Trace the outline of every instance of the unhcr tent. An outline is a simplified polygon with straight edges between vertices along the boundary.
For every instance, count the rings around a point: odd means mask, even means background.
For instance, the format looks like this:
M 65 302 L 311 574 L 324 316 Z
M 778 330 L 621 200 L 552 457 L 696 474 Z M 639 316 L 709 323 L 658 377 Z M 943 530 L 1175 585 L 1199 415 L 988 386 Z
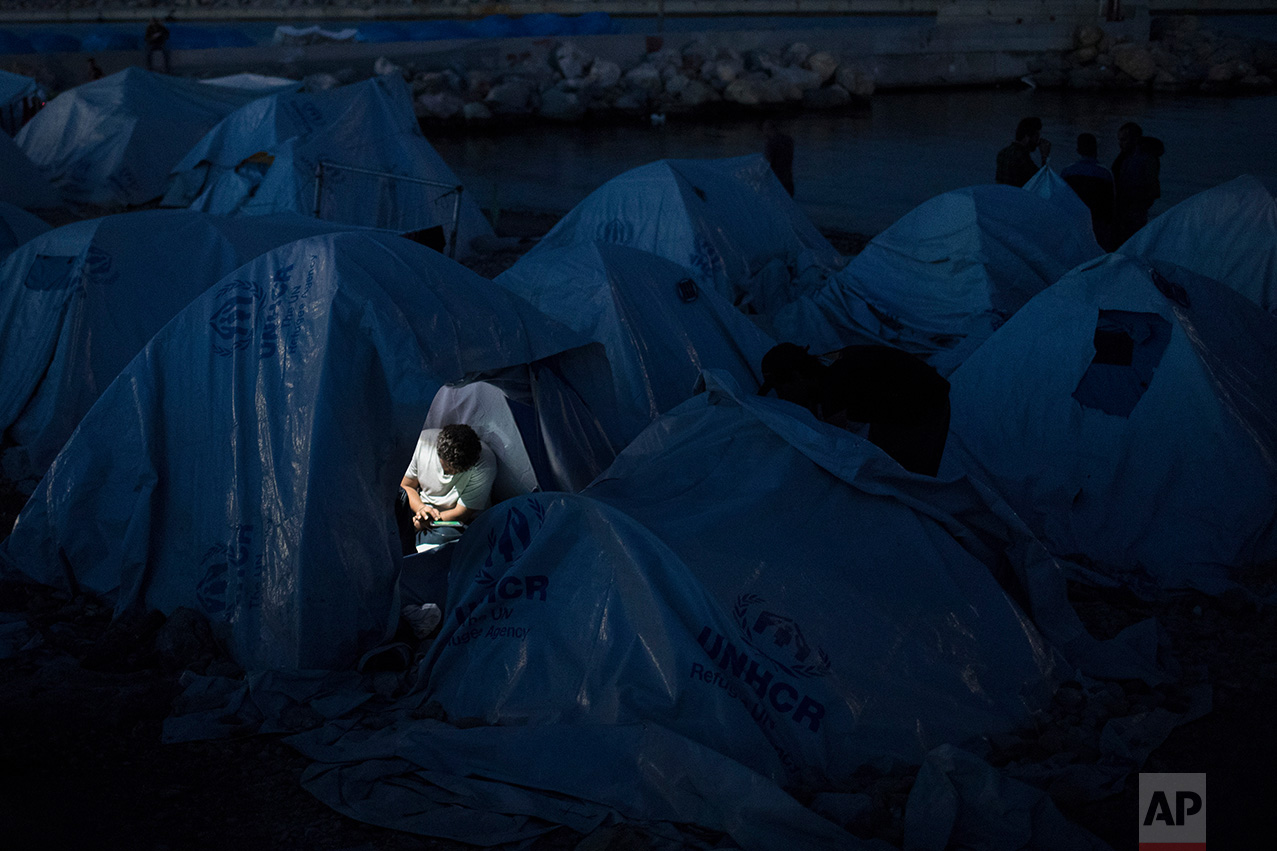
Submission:
M 741 385 L 756 389 L 761 382 L 760 362 L 773 342 L 714 290 L 698 288 L 685 267 L 636 249 L 596 241 L 527 254 L 494 281 L 525 298 L 551 316 L 605 348 L 613 373 L 617 395 L 615 403 L 624 420 L 624 430 L 616 439 L 623 446 L 655 418 L 691 396 L 704 367 L 727 370 Z
M 529 254 L 576 244 L 598 241 L 638 248 L 689 268 L 699 287 L 714 289 L 737 306 L 766 317 L 793 298 L 816 287 L 830 271 L 840 266 L 843 260 L 782 187 L 764 158 L 758 155 L 714 160 L 662 160 L 624 172 L 593 192 L 562 219 Z
M 542 487 L 572 487 L 600 471 L 613 457 L 597 425 L 576 388 L 610 399 L 609 377 L 601 351 L 517 298 L 439 254 L 401 237 L 352 231 L 300 240 L 273 250 L 235 271 L 191 303 L 153 338 L 95 404 L 41 482 L 0 551 L 5 564 L 43 583 L 113 595 L 118 612 L 152 607 L 168 614 L 183 605 L 205 614 L 238 662 L 247 668 L 346 668 L 390 633 L 398 620 L 397 584 L 401 550 L 391 508 L 426 414 L 442 385 L 486 378 L 532 412 L 526 437 L 548 461 L 538 475 Z
M 49 225 L 39 218 L 12 204 L 0 200 L 0 261 L 2 261 L 23 244 L 51 229 Z
M 1265 186 L 1253 176 L 1244 175 L 1214 188 L 1203 191 L 1179 203 L 1145 225 L 1119 249 L 1124 255 L 1169 262 L 1218 281 L 1236 290 L 1269 312 L 1277 312 L 1277 201 Z
M 925 202 L 873 239 L 844 269 L 812 293 L 785 307 L 774 320 L 776 339 L 811 345 L 814 352 L 827 352 L 850 344 L 885 343 L 918 354 L 946 375 L 1030 298 L 1080 263 L 1100 255 L 1085 206 L 1064 204 L 1012 186 L 980 185 L 945 193 Z
M 1227 287 L 1180 268 L 1114 254 L 1078 268 L 1024 306 L 951 376 L 952 421 L 942 474 L 963 471 L 994 486 L 1054 552 L 1136 581 L 1147 577 L 1162 585 L 1215 589 L 1231 570 L 1277 558 L 1277 327 L 1277 320 Z
M 47 179 L 8 135 L 0 133 L 0 201 L 26 209 L 44 209 L 58 206 L 61 202 L 56 192 Z
M 86 412 L 106 387 L 167 321 L 226 274 L 273 247 L 339 227 L 296 216 L 276 216 L 250 223 L 195 212 L 151 210 L 128 213 L 72 223 L 30 240 L 0 265 L 0 430 L 5 438 L 3 473 L 12 480 L 41 476 Z
M 261 90 L 229 88 L 137 69 L 132 67 L 59 94 L 18 133 L 15 141 L 70 202 L 108 207 L 140 205 L 163 196 L 169 171 L 189 148 L 227 114 L 263 94 Z
M 727 834 L 742 849 L 872 848 L 799 804 L 789 795 L 845 788 L 859 767 L 879 757 L 919 762 L 931 748 L 1020 727 L 1049 699 L 1056 679 L 1055 654 L 994 576 L 1005 570 L 1010 586 L 1032 546 L 985 547 L 958 514 L 988 512 L 969 481 L 943 483 L 905 473 L 876 447 L 777 400 L 758 398 L 721 373 L 709 373 L 708 390 L 657 420 L 582 494 L 533 493 L 485 511 L 452 552 L 444 623 L 421 668 L 417 692 L 400 702 L 397 722 L 376 732 L 341 723 L 289 741 L 316 761 L 302 780 L 321 800 L 360 820 L 487 846 L 529 838 L 559 822 L 587 832 L 608 818 L 690 824 Z M 422 718 L 427 703 L 449 719 L 471 718 L 466 730 Z
M 44 99 L 44 92 L 35 79 L 0 69 L 0 132 L 11 136 L 20 130 L 24 116 L 23 101 L 28 98 Z
M 315 93 L 288 92 L 265 97 L 228 116 L 193 147 L 174 168 L 173 183 L 164 200 L 165 206 L 182 206 L 229 215 L 253 215 L 289 211 L 357 225 L 407 232 L 441 225 L 458 258 L 471 254 L 470 241 L 477 236 L 491 236 L 492 229 L 472 198 L 459 189 L 459 181 L 421 133 L 405 83 L 397 75 L 383 75 L 355 84 Z M 454 213 L 459 230 L 454 239 Z

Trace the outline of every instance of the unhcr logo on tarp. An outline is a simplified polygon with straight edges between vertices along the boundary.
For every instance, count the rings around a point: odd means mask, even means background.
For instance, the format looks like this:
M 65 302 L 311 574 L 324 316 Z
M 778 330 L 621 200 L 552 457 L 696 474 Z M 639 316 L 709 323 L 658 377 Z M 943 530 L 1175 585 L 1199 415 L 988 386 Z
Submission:
M 196 598 L 204 613 L 217 620 L 231 620 L 233 598 L 244 595 L 244 602 L 249 610 L 259 605 L 260 575 L 263 569 L 264 558 L 257 550 L 255 530 L 253 524 L 238 524 L 231 527 L 231 544 L 215 543 L 205 554 L 201 562 L 203 574 L 196 588 Z
M 254 333 L 253 313 L 255 304 L 262 298 L 262 287 L 253 281 L 235 280 L 219 289 L 215 297 L 218 304 L 209 320 L 212 333 L 213 353 L 225 357 L 247 348 L 252 341 Z
M 795 680 L 823 676 L 829 672 L 829 661 L 824 651 L 808 643 L 794 619 L 767 609 L 763 598 L 748 593 L 739 596 L 733 612 L 744 639 L 739 646 L 709 626 L 703 627 L 696 640 L 718 669 L 716 673 L 698 664 L 693 665 L 691 677 L 719 685 L 747 705 L 756 723 L 767 733 L 775 729 L 772 711 L 787 716 L 796 724 L 812 733 L 817 732 L 826 713 L 826 705 L 805 692 L 805 688 Z
M 825 676 L 829 671 L 829 658 L 822 648 L 812 646 L 806 639 L 799 625 L 794 619 L 767 609 L 763 598 L 750 594 L 738 595 L 733 613 L 745 641 L 787 673 L 797 677 Z
M 209 320 L 213 333 L 211 338 L 214 353 L 226 357 L 249 348 L 255 339 L 258 343 L 258 356 L 262 359 L 274 358 L 282 351 L 294 353 L 309 322 L 306 300 L 314 284 L 315 270 L 313 261 L 302 283 L 292 281 L 295 264 L 283 266 L 272 273 L 265 285 L 256 282 L 237 279 L 220 288 L 215 296 L 216 306 Z
M 520 600 L 546 602 L 550 578 L 544 574 L 522 576 L 510 571 L 529 548 L 545 517 L 545 508 L 538 500 L 528 500 L 523 504 L 525 511 L 516 506 L 506 507 L 504 522 L 499 530 L 489 530 L 487 540 L 489 551 L 483 567 L 474 578 L 474 585 L 481 591 L 478 598 L 460 604 L 452 612 L 458 627 L 471 627 L 483 620 L 504 620 L 513 616 L 514 610 L 505 604 Z M 453 638 L 454 645 L 478 636 L 477 630 L 460 634 Z M 476 610 L 485 605 L 493 607 L 476 616 Z

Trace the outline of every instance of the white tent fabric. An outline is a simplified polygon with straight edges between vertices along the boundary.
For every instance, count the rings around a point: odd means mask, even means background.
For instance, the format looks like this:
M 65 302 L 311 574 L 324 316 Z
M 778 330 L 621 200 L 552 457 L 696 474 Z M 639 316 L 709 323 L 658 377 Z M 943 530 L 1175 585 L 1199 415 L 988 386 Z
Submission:
M 274 93 L 286 88 L 298 86 L 298 82 L 289 78 L 264 75 L 252 73 L 237 73 L 214 78 L 203 78 L 199 82 L 209 85 L 227 87 L 244 90 L 263 90 L 263 93 Z
M 1249 175 L 1244 175 L 1229 182 L 1193 195 L 1153 219 L 1123 244 L 1119 251 L 1127 256 L 1161 260 L 1172 263 L 1218 281 L 1236 290 L 1269 312 L 1277 312 L 1277 200 L 1259 180 Z
M 350 223 L 406 232 L 442 224 L 450 242 L 458 179 L 420 132 L 406 85 L 397 75 L 382 75 L 359 83 L 315 93 L 290 92 L 263 98 L 228 116 L 195 145 L 174 168 L 173 183 L 163 202 L 167 206 L 185 206 L 221 214 L 250 215 L 289 211 Z M 492 229 L 472 198 L 461 192 L 456 257 L 471 256 L 470 242 L 477 236 L 492 236 Z M 316 170 L 321 162 L 326 163 L 320 202 L 316 208 Z M 328 166 L 344 166 L 396 176 L 380 177 Z M 443 186 L 423 185 L 410 179 L 428 180 Z
M 545 493 L 510 500 L 487 511 L 453 549 L 444 625 L 421 667 L 420 693 L 403 700 L 401 721 L 379 733 L 336 725 L 294 743 L 317 761 L 304 781 L 319 798 L 363 820 L 485 844 L 523 838 L 546 828 L 475 810 L 553 818 L 566 808 L 578 818 L 600 808 L 643 820 L 684 821 L 726 832 L 745 849 L 860 847 L 855 840 L 793 803 L 775 806 L 796 783 L 810 792 L 844 783 L 868 760 L 889 756 L 920 761 L 930 748 L 1022 725 L 1053 689 L 1056 656 L 994 577 L 1009 560 L 1029 560 L 1029 549 L 1003 539 L 1001 552 L 985 548 L 948 506 L 988 513 L 970 484 L 908 475 L 866 440 L 794 413 L 795 407 L 742 391 L 723 373 L 709 373 L 709 390 L 664 416 L 621 453 L 610 469 L 580 495 Z M 448 717 L 476 719 L 466 731 L 412 719 L 412 709 L 435 702 Z
M 0 69 L 0 132 L 11 136 L 20 130 L 23 114 L 23 99 L 30 97 L 43 97 L 44 91 L 35 79 Z
M 191 301 L 231 271 L 272 248 L 308 236 L 347 228 L 297 216 L 281 215 L 251 223 L 197 212 L 153 210 L 132 212 L 72 223 L 32 239 L 0 265 L 0 428 L 8 445 L 3 457 L 3 473 L 14 481 L 42 475 L 93 402 L 159 329 Z
M 206 614 L 236 659 L 247 668 L 344 668 L 389 634 L 397 620 L 396 590 L 400 548 L 391 508 L 422 424 L 437 391 L 445 384 L 483 378 L 522 391 L 538 416 L 536 438 L 561 463 L 542 480 L 552 487 L 572 486 L 570 464 L 601 470 L 612 455 L 595 456 L 591 436 L 600 432 L 576 394 L 574 381 L 589 386 L 609 380 L 602 351 L 516 297 L 431 250 L 398 236 L 349 231 L 300 240 L 271 251 L 225 277 L 182 311 L 152 339 L 94 405 L 37 488 L 0 551 L 0 560 L 40 582 L 113 595 L 118 612 L 150 607 L 168 613 L 183 605 Z
M 56 207 L 61 203 L 57 193 L 44 175 L 8 135 L 0 133 L 0 200 L 28 210 Z
M 724 369 L 743 386 L 755 389 L 761 384 L 760 360 L 774 342 L 712 288 L 700 289 L 690 280 L 682 297 L 678 284 L 690 277 L 686 268 L 647 252 L 597 241 L 530 253 L 494 280 L 583 335 L 603 345 L 612 368 L 624 431 L 615 438 L 623 446 L 659 415 L 690 397 L 704 368 Z
M 226 115 L 264 93 L 258 90 L 205 85 L 197 81 L 130 68 L 60 93 L 17 134 L 16 142 L 70 202 L 108 207 L 136 205 L 158 199 L 164 192 L 169 172 L 191 146 Z
M 942 474 L 963 471 L 991 483 L 1052 550 L 1129 581 L 1217 590 L 1232 569 L 1277 558 L 1277 356 L 1277 320 L 1231 289 L 1178 267 L 1114 254 L 1080 267 L 1027 304 L 951 376 L 952 421 Z
M 50 230 L 51 226 L 41 219 L 10 203 L 0 200 L 0 261 L 2 261 L 23 244 Z M 4 142 L 0 142 L 1 148 Z
M 540 485 L 524 439 L 511 408 L 512 402 L 498 387 L 487 382 L 479 381 L 457 386 L 445 386 L 437 393 L 422 428 L 435 429 L 454 423 L 470 425 L 496 457 L 498 466 L 490 497 L 493 503 L 538 490 Z
M 777 339 L 809 345 L 813 351 L 826 352 L 851 344 L 884 343 L 915 353 L 946 375 L 1029 299 L 1077 265 L 1103 253 L 1094 240 L 1088 212 L 1011 186 L 981 185 L 945 193 L 923 203 L 876 237 L 842 270 L 819 289 L 783 309 L 773 322 Z
M 841 266 L 843 260 L 782 187 L 763 156 L 753 155 L 715 160 L 666 159 L 635 168 L 608 181 L 569 212 L 529 254 L 575 244 L 599 241 L 641 249 L 687 267 L 702 288 L 713 288 L 737 306 L 768 317 L 782 305 L 817 286 L 829 272 Z

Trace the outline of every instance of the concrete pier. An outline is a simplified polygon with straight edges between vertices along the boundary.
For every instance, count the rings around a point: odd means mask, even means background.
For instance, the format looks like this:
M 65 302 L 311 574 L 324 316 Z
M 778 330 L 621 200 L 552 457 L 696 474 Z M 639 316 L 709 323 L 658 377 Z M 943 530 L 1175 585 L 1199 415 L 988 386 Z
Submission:
M 291 76 L 350 68 L 359 74 L 370 73 L 378 56 L 422 70 L 447 67 L 500 68 L 503 57 L 548 51 L 555 41 L 570 40 L 586 51 L 629 67 L 637 63 L 659 37 L 666 46 L 678 48 L 698 37 L 714 45 L 729 45 L 738 50 L 781 49 L 795 41 L 852 60 L 872 74 L 878 88 L 989 84 L 1022 78 L 1029 59 L 1046 51 L 1069 49 L 1077 25 L 1104 21 L 1096 0 L 747 0 L 523 0 L 519 2 L 446 5 L 439 3 L 378 4 L 367 7 L 174 6 L 172 21 L 271 20 L 304 25 L 308 20 L 366 20 L 541 13 L 578 14 L 588 11 L 652 17 L 652 33 L 539 38 L 262 46 L 172 51 L 173 73 L 206 76 L 244 71 Z M 88 79 L 85 57 L 78 53 L 0 55 L 0 67 L 35 77 L 54 90 L 78 84 Z M 116 23 L 144 20 L 163 9 L 109 8 L 11 12 L 0 15 L 0 25 L 27 20 Z M 839 26 L 833 19 L 813 29 L 751 29 L 750 16 L 786 14 L 799 17 L 865 15 L 892 16 L 871 27 Z M 669 18 L 679 15 L 739 17 L 741 29 L 662 33 L 661 10 Z M 1147 0 L 1122 5 L 1125 21 L 1103 23 L 1107 32 L 1137 39 L 1147 38 L 1149 13 Z M 108 73 L 142 63 L 139 51 L 95 52 L 96 61 Z

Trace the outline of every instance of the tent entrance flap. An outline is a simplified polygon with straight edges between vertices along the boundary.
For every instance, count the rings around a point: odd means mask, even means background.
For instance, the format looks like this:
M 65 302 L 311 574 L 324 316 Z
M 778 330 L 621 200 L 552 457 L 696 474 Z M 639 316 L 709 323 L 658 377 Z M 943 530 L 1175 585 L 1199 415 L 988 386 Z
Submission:
M 457 237 L 459 229 L 463 186 L 379 170 L 350 166 L 321 160 L 316 165 L 313 213 L 315 217 L 359 225 L 369 225 L 403 232 L 418 231 L 443 222 L 449 223 L 447 255 L 455 259 Z M 374 198 L 378 216 L 375 222 L 350 220 L 351 211 L 344 209 L 339 195 L 324 190 L 355 179 L 367 185 L 369 191 L 357 193 L 362 198 Z M 432 221 L 404 221 L 404 211 L 418 209 L 413 205 L 400 205 L 399 197 L 431 189 L 445 190 L 431 199 L 427 207 L 435 212 Z
M 1116 416 L 1129 417 L 1150 384 L 1171 337 L 1171 324 L 1158 314 L 1115 310 L 1100 310 L 1093 341 L 1095 355 L 1072 395 L 1080 404 Z

